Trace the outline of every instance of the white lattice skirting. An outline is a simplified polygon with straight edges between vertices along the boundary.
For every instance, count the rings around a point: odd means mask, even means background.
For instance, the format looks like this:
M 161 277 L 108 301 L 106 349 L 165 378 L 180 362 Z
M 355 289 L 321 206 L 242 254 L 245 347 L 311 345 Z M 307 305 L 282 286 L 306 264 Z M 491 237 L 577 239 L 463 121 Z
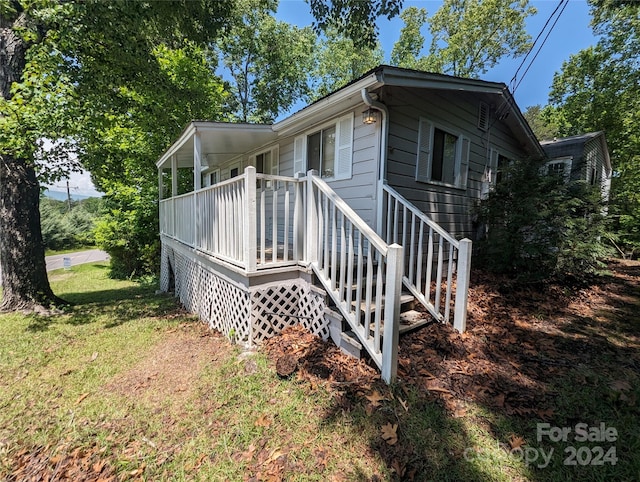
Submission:
M 175 294 L 187 310 L 196 314 L 213 329 L 219 331 L 232 340 L 249 345 L 254 344 L 279 333 L 285 328 L 299 323 L 313 333 L 325 339 L 329 336 L 328 322 L 324 315 L 324 297 L 315 291 L 309 283 L 302 279 L 266 284 L 250 288 L 224 278 L 209 267 L 197 262 L 196 259 L 174 250 L 170 247 L 163 244 L 161 254 L 160 290 L 167 292 L 170 288 L 172 278 L 175 286 Z

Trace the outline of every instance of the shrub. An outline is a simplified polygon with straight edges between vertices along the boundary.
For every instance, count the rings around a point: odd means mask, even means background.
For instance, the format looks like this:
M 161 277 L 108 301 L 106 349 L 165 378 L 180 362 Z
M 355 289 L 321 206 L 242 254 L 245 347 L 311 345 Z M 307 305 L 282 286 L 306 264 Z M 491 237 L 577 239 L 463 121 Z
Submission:
M 474 249 L 478 265 L 490 271 L 508 275 L 516 280 L 526 282 L 541 281 L 550 279 L 584 281 L 604 268 L 603 259 L 612 252 L 604 242 L 607 234 L 607 220 L 604 214 L 604 205 L 598 188 L 581 181 L 566 182 L 560 176 L 542 175 L 544 161 L 513 161 L 505 171 L 501 180 L 478 207 L 477 216 L 480 235 Z

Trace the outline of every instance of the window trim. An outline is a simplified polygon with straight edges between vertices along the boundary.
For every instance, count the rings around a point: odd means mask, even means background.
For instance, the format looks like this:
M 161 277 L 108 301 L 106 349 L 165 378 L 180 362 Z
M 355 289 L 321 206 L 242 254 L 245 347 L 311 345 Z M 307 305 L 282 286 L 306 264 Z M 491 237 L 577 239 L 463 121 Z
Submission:
M 418 123 L 418 132 L 416 162 L 415 181 L 439 186 L 467 190 L 469 164 L 470 160 L 470 139 L 462 134 L 440 123 L 434 122 L 424 117 L 420 117 Z M 453 170 L 454 183 L 450 183 L 432 179 L 433 165 L 433 148 L 436 128 L 437 129 L 456 138 L 456 148 Z

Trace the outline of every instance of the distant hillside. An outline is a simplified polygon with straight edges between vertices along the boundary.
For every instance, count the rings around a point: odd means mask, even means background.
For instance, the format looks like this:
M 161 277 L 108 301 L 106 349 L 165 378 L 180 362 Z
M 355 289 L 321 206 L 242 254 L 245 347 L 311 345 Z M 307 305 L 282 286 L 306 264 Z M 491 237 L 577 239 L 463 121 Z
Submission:
M 67 195 L 66 191 L 62 191 L 44 190 L 44 196 L 56 200 L 63 201 L 67 201 Z M 87 196 L 71 193 L 71 199 L 75 201 L 86 199 L 92 196 Z

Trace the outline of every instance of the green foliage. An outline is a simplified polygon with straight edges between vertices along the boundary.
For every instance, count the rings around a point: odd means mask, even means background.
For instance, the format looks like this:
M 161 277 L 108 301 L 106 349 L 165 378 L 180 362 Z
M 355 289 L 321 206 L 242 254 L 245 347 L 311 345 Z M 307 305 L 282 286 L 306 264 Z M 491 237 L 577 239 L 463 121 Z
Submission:
M 321 98 L 342 87 L 383 62 L 384 55 L 379 43 L 373 48 L 366 46 L 359 46 L 352 40 L 345 36 L 336 28 L 327 28 L 324 38 L 320 42 L 315 54 L 316 62 L 313 73 L 313 77 L 316 81 L 313 98 L 314 100 Z
M 310 28 L 298 28 L 277 20 L 273 16 L 277 9 L 278 2 L 274 0 L 240 0 L 237 4 L 232 25 L 224 31 L 217 43 L 220 59 L 233 80 L 228 87 L 232 94 L 229 100 L 230 110 L 233 114 L 232 119 L 244 122 L 272 122 L 280 112 L 285 111 L 301 99 L 307 98 L 309 91 L 307 77 L 311 64 L 311 57 L 315 44 L 315 35 Z
M 412 6 L 404 10 L 399 16 L 404 21 L 404 26 L 401 30 L 399 40 L 394 44 L 391 56 L 391 64 L 407 68 L 419 68 L 419 64 L 418 60 L 425 41 L 420 31 L 427 20 L 427 10 L 423 8 L 418 8 Z
M 509 55 L 515 58 L 524 54 L 530 47 L 530 37 L 526 31 L 524 22 L 527 17 L 536 13 L 535 8 L 528 6 L 528 0 L 445 0 L 435 14 L 427 19 L 427 10 L 410 7 L 400 15 L 405 23 L 398 41 L 394 46 L 392 54 L 392 62 L 398 66 L 471 78 L 477 77 L 496 65 L 501 58 Z M 420 31 L 427 20 L 432 38 L 429 54 L 425 56 L 419 56 L 424 43 L 424 38 Z
M 126 278 L 153 275 L 158 272 L 158 261 L 160 257 L 160 243 L 158 237 L 157 189 L 139 188 L 122 184 L 111 183 L 112 187 L 105 195 L 104 200 L 106 213 L 96 223 L 95 236 L 96 244 L 111 256 L 110 275 L 115 278 Z
M 99 197 L 73 202 L 70 210 L 66 202 L 43 198 L 40 201 L 40 211 L 42 231 L 45 248 L 54 250 L 78 248 L 95 245 L 94 228 L 96 219 L 100 213 L 102 201 Z
M 390 19 L 398 15 L 402 6 L 403 0 L 385 0 L 381 1 L 367 0 L 308 0 L 315 21 L 314 26 L 318 31 L 326 31 L 331 28 L 335 28 L 347 38 L 351 39 L 357 47 L 365 47 L 374 48 L 378 36 L 377 17 L 384 17 Z
M 553 108 L 549 106 L 544 107 L 540 105 L 534 105 L 527 108 L 523 114 L 538 140 L 551 140 L 557 137 L 561 137 L 560 132 L 560 127 L 554 116 L 555 112 Z
M 491 271 L 509 275 L 519 281 L 541 281 L 553 278 L 582 281 L 604 269 L 602 259 L 612 253 L 605 243 L 607 232 L 607 220 L 603 213 L 604 207 L 598 187 L 589 185 L 582 181 L 566 182 L 558 176 L 542 175 L 544 165 L 542 161 L 514 161 L 504 173 L 502 179 L 478 208 L 478 223 L 486 233 L 473 248 L 481 266 Z
M 555 75 L 550 96 L 550 103 L 562 135 L 601 130 L 606 132 L 615 174 L 612 180 L 610 203 L 610 213 L 615 222 L 614 229 L 625 251 L 640 252 L 640 119 L 640 67 L 637 62 L 640 57 L 640 2 L 592 1 L 593 29 L 600 37 L 597 44 L 572 56 L 563 65 L 562 70 Z

